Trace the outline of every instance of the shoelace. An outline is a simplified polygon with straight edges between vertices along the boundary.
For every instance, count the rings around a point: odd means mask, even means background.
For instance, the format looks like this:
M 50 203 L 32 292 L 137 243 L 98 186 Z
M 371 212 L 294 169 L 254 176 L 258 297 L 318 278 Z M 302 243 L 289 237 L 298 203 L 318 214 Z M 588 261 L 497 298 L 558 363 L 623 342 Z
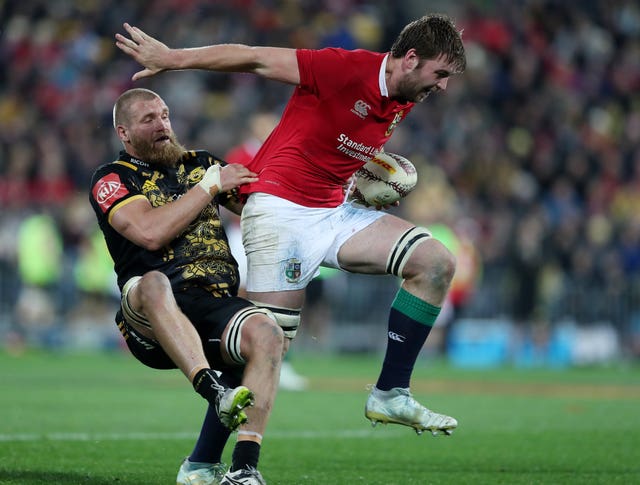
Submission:
M 215 399 L 215 404 L 216 410 L 219 414 L 220 404 L 221 400 L 224 394 L 227 390 L 227 388 L 222 385 L 214 378 L 212 378 L 211 388 L 215 390 L 217 393 L 217 395 Z

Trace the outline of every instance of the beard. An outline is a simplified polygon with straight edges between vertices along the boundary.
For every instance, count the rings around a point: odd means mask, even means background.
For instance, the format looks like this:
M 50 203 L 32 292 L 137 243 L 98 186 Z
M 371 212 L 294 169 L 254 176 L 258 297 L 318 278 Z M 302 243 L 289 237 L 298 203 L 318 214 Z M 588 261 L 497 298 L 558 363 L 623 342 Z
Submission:
M 169 142 L 163 143 L 158 148 L 154 143 L 147 140 L 139 139 L 132 136 L 130 140 L 130 144 L 135 150 L 140 159 L 151 164 L 156 164 L 169 167 L 174 167 L 187 149 L 179 143 L 175 134 L 172 132 L 167 135 Z
M 398 93 L 394 98 L 402 103 L 410 102 L 419 103 L 425 100 L 436 87 L 432 85 L 427 87 L 410 77 L 408 77 L 401 80 L 398 85 Z

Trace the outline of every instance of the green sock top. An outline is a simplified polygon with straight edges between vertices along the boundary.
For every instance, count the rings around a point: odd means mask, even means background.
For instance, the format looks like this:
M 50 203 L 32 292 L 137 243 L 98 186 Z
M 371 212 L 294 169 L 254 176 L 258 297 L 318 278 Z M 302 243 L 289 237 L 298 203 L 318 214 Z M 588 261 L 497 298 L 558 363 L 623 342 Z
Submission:
M 392 308 L 393 308 L 414 320 L 425 325 L 432 326 L 437 318 L 442 308 L 430 304 L 422 300 L 408 292 L 404 288 L 400 288 L 392 304 Z

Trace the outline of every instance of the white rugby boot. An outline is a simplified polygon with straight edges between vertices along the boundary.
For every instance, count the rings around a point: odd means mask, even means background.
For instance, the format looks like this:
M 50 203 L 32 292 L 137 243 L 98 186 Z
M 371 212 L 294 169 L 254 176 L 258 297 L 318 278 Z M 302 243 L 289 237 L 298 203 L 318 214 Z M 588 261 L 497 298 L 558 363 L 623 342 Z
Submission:
M 229 470 L 224 476 L 219 485 L 266 485 L 266 482 L 258 470 L 252 467 L 248 467 L 237 470 L 233 472 Z
M 217 463 L 213 464 L 196 462 L 191 462 L 185 457 L 178 472 L 176 483 L 178 485 L 219 485 L 227 470 L 227 465 L 223 463 Z
M 409 389 L 401 388 L 393 388 L 387 391 L 382 391 L 373 386 L 365 406 L 365 417 L 371 421 L 374 427 L 379 422 L 386 424 L 392 423 L 413 427 L 419 436 L 423 431 L 428 430 L 435 436 L 441 432 L 449 436 L 458 424 L 456 419 L 445 415 L 436 413 L 423 406 L 414 399 Z

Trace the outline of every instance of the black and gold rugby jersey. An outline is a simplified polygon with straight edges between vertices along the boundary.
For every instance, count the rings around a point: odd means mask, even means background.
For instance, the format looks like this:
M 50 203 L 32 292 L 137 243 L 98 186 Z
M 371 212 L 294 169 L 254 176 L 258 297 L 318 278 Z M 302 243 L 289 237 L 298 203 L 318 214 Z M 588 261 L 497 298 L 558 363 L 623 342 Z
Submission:
M 117 161 L 100 166 L 92 176 L 90 200 L 105 238 L 108 249 L 114 261 L 120 289 L 131 277 L 142 275 L 151 270 L 159 270 L 168 276 L 175 292 L 195 286 L 206 289 L 215 296 L 223 297 L 236 294 L 239 282 L 237 263 L 233 257 L 219 215 L 219 203 L 225 203 L 229 194 L 219 194 L 181 234 L 165 247 L 157 251 L 148 251 L 125 238 L 110 225 L 110 220 L 118 209 L 132 200 L 145 196 L 154 208 L 175 201 L 201 180 L 207 168 L 213 164 L 227 165 L 206 151 L 187 151 L 174 168 L 152 165 L 134 158 L 122 150 Z

